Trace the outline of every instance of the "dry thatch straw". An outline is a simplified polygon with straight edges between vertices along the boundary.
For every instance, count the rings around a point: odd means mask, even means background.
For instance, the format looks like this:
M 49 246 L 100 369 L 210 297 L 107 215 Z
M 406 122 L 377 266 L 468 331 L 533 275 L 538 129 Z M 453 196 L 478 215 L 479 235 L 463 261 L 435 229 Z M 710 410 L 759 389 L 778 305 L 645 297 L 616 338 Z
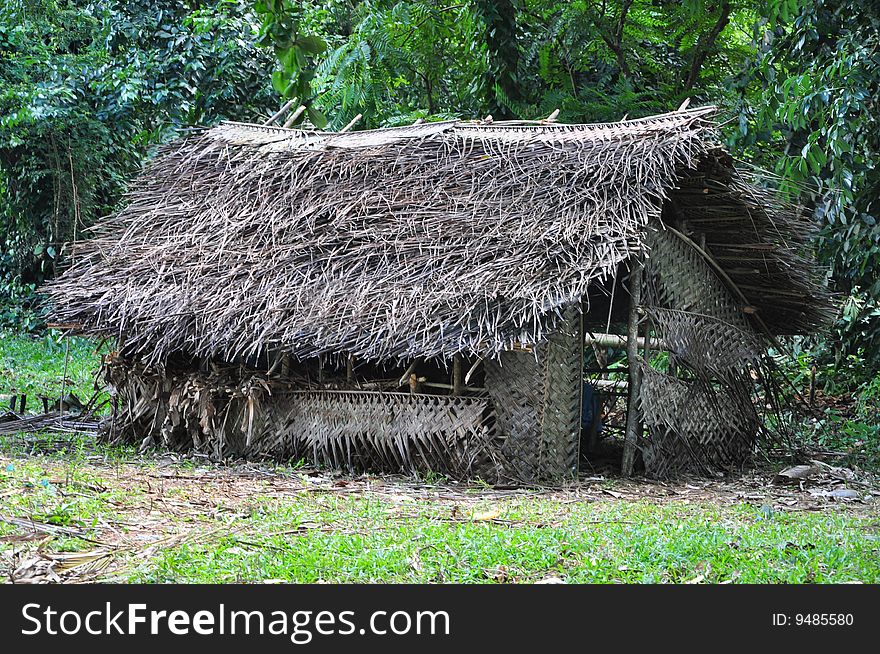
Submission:
M 76 247 L 74 266 L 47 287 L 58 323 L 75 324 L 81 331 L 118 337 L 126 355 L 157 364 L 173 353 L 232 361 L 253 361 L 282 350 L 302 359 L 328 353 L 347 353 L 374 361 L 493 354 L 519 343 L 540 343 L 557 324 L 563 307 L 584 298 L 590 285 L 615 273 L 619 264 L 641 249 L 646 226 L 660 221 L 664 203 L 673 198 L 684 217 L 720 239 L 707 245 L 769 329 L 777 333 L 809 332 L 827 318 L 826 295 L 814 282 L 816 270 L 802 254 L 809 224 L 771 197 L 739 181 L 729 157 L 717 148 L 709 107 L 605 125 L 486 125 L 456 122 L 337 134 L 228 123 L 167 145 L 133 186 L 125 210 L 97 227 L 97 237 Z

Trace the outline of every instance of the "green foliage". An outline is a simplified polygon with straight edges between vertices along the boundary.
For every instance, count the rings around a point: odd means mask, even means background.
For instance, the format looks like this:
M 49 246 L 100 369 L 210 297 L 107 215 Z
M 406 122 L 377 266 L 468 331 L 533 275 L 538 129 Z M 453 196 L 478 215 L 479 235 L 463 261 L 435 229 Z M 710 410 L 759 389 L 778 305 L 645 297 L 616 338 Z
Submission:
M 880 469 L 880 418 L 875 412 L 867 411 L 862 403 L 866 399 L 876 403 L 880 398 L 876 392 L 866 389 L 859 397 L 859 412 L 854 416 L 848 416 L 835 409 L 826 409 L 822 418 L 814 420 L 805 435 L 808 442 L 812 445 L 842 454 L 842 458 L 835 462 L 839 465 L 850 466 L 873 470 Z
M 318 128 L 326 127 L 327 120 L 323 113 L 312 105 L 311 81 L 314 76 L 314 58 L 324 52 L 327 46 L 323 39 L 316 35 L 304 33 L 300 27 L 306 6 L 294 0 L 256 0 L 255 9 L 262 21 L 259 43 L 262 47 L 272 47 L 279 64 L 271 77 L 273 88 L 284 98 L 296 98 L 309 109 L 307 113 L 310 121 Z M 305 116 L 299 118 L 300 123 Z
M 46 2 L 10 2 L 0 8 L 0 186 L 5 200 L 0 207 L 0 298 L 5 306 L 20 305 L 2 313 L 5 321 L 22 321 L 25 328 L 37 319 L 30 309 L 36 284 L 53 272 L 64 241 L 76 239 L 76 230 L 83 230 L 82 213 L 99 213 L 109 208 L 111 196 L 119 195 L 119 183 L 128 166 L 132 165 L 131 146 L 123 140 L 115 141 L 110 127 L 98 120 L 91 103 L 89 71 L 101 63 L 94 46 L 99 27 L 96 18 L 70 3 Z M 122 121 L 117 127 L 124 132 L 127 125 Z
M 516 117 L 517 104 L 522 101 L 524 91 L 520 68 L 519 22 L 518 15 L 522 8 L 520 0 L 476 0 L 473 4 L 475 12 L 482 24 L 486 51 L 486 64 L 481 85 L 475 89 L 487 102 L 486 110 L 497 118 L 511 118 Z
M 794 387 L 800 389 L 804 398 L 813 397 L 815 416 L 806 417 L 801 429 L 800 440 L 809 446 L 836 452 L 843 455 L 835 463 L 873 470 L 880 470 L 880 374 L 866 362 L 863 356 L 849 355 L 836 362 L 817 355 L 813 350 L 798 350 L 794 362 L 790 363 L 788 373 Z
M 212 6 L 188 6 L 172 0 L 115 0 L 98 4 L 84 0 L 12 0 L 0 6 L 0 193 L 4 201 L 0 205 L 0 325 L 29 331 L 42 323 L 34 291 L 44 279 L 54 274 L 66 254 L 65 244 L 87 236 L 86 230 L 99 217 L 114 210 L 129 180 L 153 145 L 173 137 L 176 127 L 214 122 L 224 118 L 247 119 L 277 103 L 267 80 L 272 61 L 256 49 L 256 29 L 247 20 L 246 2 L 228 1 Z
M 358 113 L 363 117 L 358 126 L 367 127 L 413 123 L 417 118 L 443 119 L 477 111 L 474 81 L 479 74 L 480 46 L 478 36 L 479 25 L 468 6 L 449 2 L 390 2 L 379 0 L 354 4 L 334 3 L 321 24 L 316 24 L 313 29 L 322 30 L 330 47 L 327 55 L 318 68 L 315 83 L 318 101 L 332 119 L 331 126 L 339 129 Z
M 880 137 L 877 100 L 880 95 L 880 3 L 849 0 L 785 0 L 767 5 L 765 20 L 756 25 L 757 55 L 741 83 L 742 95 L 738 132 L 732 140 L 734 146 L 779 176 L 782 189 L 809 203 L 822 227 L 818 241 L 820 255 L 829 266 L 836 289 L 848 296 L 828 347 L 840 363 L 849 353 L 865 357 L 870 365 L 880 365 L 880 226 L 878 220 Z
M 607 3 L 510 0 L 503 2 L 433 2 L 384 0 L 336 1 L 303 13 L 299 27 L 320 36 L 330 45 L 313 81 L 316 99 L 338 128 L 358 112 L 364 115 L 361 127 L 403 123 L 406 117 L 486 116 L 536 118 L 560 108 L 562 121 L 619 120 L 625 113 L 633 117 L 674 109 L 686 97 L 715 102 L 733 96 L 726 88 L 753 50 L 745 25 L 756 15 L 747 1 L 657 3 L 650 0 L 625 0 Z

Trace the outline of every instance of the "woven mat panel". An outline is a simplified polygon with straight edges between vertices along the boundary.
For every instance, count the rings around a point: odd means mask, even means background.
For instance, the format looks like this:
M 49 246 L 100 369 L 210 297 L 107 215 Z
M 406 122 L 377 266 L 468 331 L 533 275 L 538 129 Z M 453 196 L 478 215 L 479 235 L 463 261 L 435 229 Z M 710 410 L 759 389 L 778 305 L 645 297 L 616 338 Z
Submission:
M 494 429 L 495 416 L 487 399 L 398 393 L 342 391 L 300 391 L 290 393 L 281 398 L 273 413 L 272 424 L 255 438 L 246 452 L 280 456 L 304 456 L 314 463 L 353 471 L 378 470 L 397 472 L 435 471 L 458 477 L 499 478 L 501 466 Z
M 541 345 L 538 350 L 539 361 L 544 362 L 545 402 L 542 425 L 541 472 L 542 478 L 555 481 L 576 477 L 579 457 L 583 374 L 583 338 L 579 314 L 573 306 L 565 310 L 561 329 L 551 335 L 546 343 Z
M 766 348 L 749 323 L 736 299 L 698 251 L 668 230 L 658 227 L 648 230 L 646 238 L 650 251 L 646 264 L 644 302 L 650 324 L 664 342 L 674 362 L 691 373 L 693 379 L 680 379 L 655 370 L 642 361 L 643 377 L 639 401 L 648 437 L 642 444 L 642 453 L 648 473 L 659 478 L 686 473 L 709 473 L 739 464 L 749 457 L 756 443 L 759 421 L 751 397 L 750 369 Z
M 752 330 L 749 324 L 731 293 L 699 253 L 692 247 L 667 230 L 660 228 L 650 228 L 646 232 L 645 241 L 650 251 L 645 266 L 646 285 L 643 304 L 681 310 L 713 317 L 746 331 Z
M 533 353 L 516 351 L 504 351 L 495 359 L 489 359 L 484 362 L 486 388 L 496 414 L 498 429 L 503 438 L 502 452 L 508 464 L 508 474 L 517 479 L 534 480 L 538 478 L 541 462 L 541 441 L 544 401 L 544 377 L 543 370 Z
M 649 306 L 646 310 L 653 326 L 676 360 L 685 362 L 692 369 L 723 376 L 732 370 L 743 370 L 746 365 L 757 360 L 765 348 L 752 329 L 747 330 L 714 317 L 680 310 Z
M 648 427 L 649 438 L 642 444 L 642 452 L 648 474 L 663 478 L 687 472 L 708 473 L 740 464 L 752 453 L 759 425 L 759 419 L 751 400 L 747 383 L 736 377 L 732 377 L 723 383 L 710 384 L 700 380 L 682 380 L 656 371 L 641 360 L 640 365 L 643 375 L 639 398 L 643 418 Z
M 547 481 L 558 482 L 576 476 L 579 455 L 582 388 L 582 342 L 580 316 L 575 306 L 564 310 L 560 331 L 553 332 L 547 341 L 537 346 L 534 353 L 511 351 L 502 352 L 498 360 L 485 361 L 486 387 L 496 411 L 499 431 L 504 437 L 503 453 L 508 466 L 508 475 L 523 482 Z

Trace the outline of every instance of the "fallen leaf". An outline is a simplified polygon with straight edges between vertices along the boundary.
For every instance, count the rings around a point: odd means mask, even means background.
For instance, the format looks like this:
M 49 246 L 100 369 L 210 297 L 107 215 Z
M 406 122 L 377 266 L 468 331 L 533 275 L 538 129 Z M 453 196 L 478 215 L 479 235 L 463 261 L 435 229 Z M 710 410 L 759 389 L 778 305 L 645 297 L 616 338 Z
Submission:
M 46 557 L 40 556 L 23 561 L 10 575 L 11 583 L 20 584 L 31 584 L 56 583 L 60 582 L 60 578 L 53 568 L 54 561 Z
M 820 467 L 813 465 L 798 465 L 784 469 L 777 474 L 774 480 L 778 483 L 790 483 L 795 481 L 808 479 L 817 476 L 820 472 Z
M 819 497 L 825 497 L 835 499 L 860 499 L 861 495 L 857 491 L 850 489 L 837 489 L 829 491 L 811 491 L 810 494 Z

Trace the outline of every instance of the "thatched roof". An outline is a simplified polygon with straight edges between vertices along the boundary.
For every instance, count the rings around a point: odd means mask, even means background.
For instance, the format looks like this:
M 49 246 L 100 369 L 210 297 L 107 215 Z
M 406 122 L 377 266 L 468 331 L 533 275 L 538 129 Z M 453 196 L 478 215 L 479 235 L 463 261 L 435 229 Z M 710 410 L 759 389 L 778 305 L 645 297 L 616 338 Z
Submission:
M 47 288 L 57 322 L 80 325 L 81 331 L 122 337 L 126 351 L 155 362 L 174 352 L 232 360 L 283 349 L 301 358 L 327 353 L 346 353 L 372 360 L 443 356 L 458 352 L 486 355 L 520 343 L 536 343 L 554 328 L 562 307 L 583 297 L 592 283 L 607 278 L 641 246 L 645 227 L 660 220 L 663 201 L 678 193 L 690 218 L 711 220 L 734 245 L 758 246 L 761 265 L 731 264 L 731 276 L 746 275 L 749 302 L 776 333 L 810 331 L 824 319 L 824 303 L 813 299 L 812 267 L 799 256 L 805 226 L 799 218 L 741 182 L 715 141 L 710 107 L 643 119 L 596 125 L 483 124 L 451 122 L 338 134 L 227 123 L 167 145 L 132 187 L 126 208 L 99 226 L 97 237 L 77 246 L 74 266 Z M 784 298 L 763 292 L 783 289 Z

